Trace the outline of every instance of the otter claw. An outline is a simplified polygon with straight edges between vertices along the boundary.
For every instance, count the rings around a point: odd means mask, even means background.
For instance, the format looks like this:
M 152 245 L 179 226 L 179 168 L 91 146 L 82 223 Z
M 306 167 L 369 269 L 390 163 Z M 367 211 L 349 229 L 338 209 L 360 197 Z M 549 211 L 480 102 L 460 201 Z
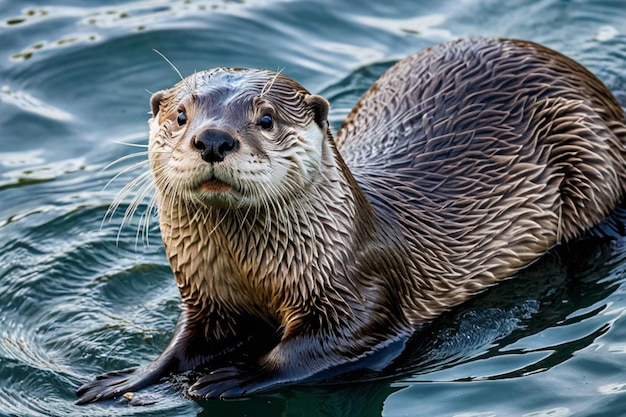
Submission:
M 254 373 L 235 367 L 224 367 L 216 370 L 198 379 L 189 389 L 189 395 L 196 398 L 219 398 L 223 399 L 241 397 L 245 395 L 265 389 L 276 383 L 270 378 L 266 378 L 259 372 Z
M 78 399 L 75 404 L 80 405 L 94 402 L 99 400 L 113 398 L 124 394 L 132 390 L 137 384 L 137 378 L 133 378 L 133 373 L 134 375 L 139 368 L 131 368 L 123 370 L 111 372 L 97 376 L 94 380 L 83 385 L 77 390 Z
M 127 393 L 136 391 L 158 381 L 164 374 L 164 362 L 157 362 L 144 367 L 130 368 L 123 370 L 110 372 L 97 376 L 94 380 L 83 385 L 77 390 L 78 399 L 75 404 L 80 405 L 111 398 L 119 397 Z

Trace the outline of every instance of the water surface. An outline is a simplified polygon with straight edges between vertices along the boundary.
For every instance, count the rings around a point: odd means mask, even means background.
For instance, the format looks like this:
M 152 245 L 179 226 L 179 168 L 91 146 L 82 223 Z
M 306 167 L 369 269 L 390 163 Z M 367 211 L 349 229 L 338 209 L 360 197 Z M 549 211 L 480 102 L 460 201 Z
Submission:
M 146 157 L 141 155 L 107 168 L 110 163 L 128 154 L 142 151 L 148 136 L 146 122 L 150 93 L 174 84 L 179 76 L 154 50 L 166 55 L 184 75 L 215 66 L 260 67 L 282 71 L 316 93 L 325 95 L 332 103 L 331 121 L 335 130 L 364 90 L 397 59 L 433 44 L 460 37 L 481 36 L 517 37 L 543 43 L 580 61 L 604 81 L 624 106 L 626 102 L 626 6 L 622 1 L 595 0 L 453 1 L 359 1 L 355 0 L 267 1 L 7 1 L 0 1 L 0 416 L 86 415 L 327 416 L 626 416 L 625 239 L 558 250 L 514 280 L 498 287 L 439 320 L 428 333 L 413 341 L 409 351 L 425 364 L 419 369 L 406 369 L 397 377 L 358 383 L 286 388 L 270 396 L 241 401 L 192 401 L 182 398 L 169 383 L 160 384 L 143 393 L 155 404 L 132 408 L 123 401 L 111 401 L 85 407 L 74 406 L 76 387 L 101 372 L 147 363 L 161 352 L 171 336 L 179 311 L 179 296 L 162 249 L 154 218 L 145 233 L 138 226 L 141 216 L 120 228 L 125 204 L 111 220 L 102 221 L 117 193 L 147 166 L 120 176 L 105 188 L 115 174 Z

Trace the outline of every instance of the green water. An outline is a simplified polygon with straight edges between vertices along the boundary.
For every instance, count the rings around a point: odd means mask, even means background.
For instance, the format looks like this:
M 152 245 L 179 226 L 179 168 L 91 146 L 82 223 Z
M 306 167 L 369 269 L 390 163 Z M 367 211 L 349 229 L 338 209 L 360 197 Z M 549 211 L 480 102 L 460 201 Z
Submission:
M 147 235 L 137 233 L 140 216 L 120 228 L 124 205 L 111 221 L 101 221 L 118 192 L 147 166 L 124 174 L 105 188 L 112 176 L 145 157 L 141 155 L 108 168 L 110 162 L 141 149 L 127 144 L 146 144 L 149 93 L 172 85 L 179 77 L 153 49 L 162 52 L 185 74 L 215 66 L 262 67 L 282 71 L 314 92 L 325 95 L 332 104 L 331 122 L 336 129 L 362 92 L 395 60 L 430 45 L 458 37 L 495 36 L 525 38 L 548 45 L 580 61 L 603 80 L 625 106 L 626 102 L 626 1 L 590 0 L 341 1 L 327 0 L 295 1 L 26 1 L 0 0 L 0 416 L 88 415 L 317 416 L 626 416 L 626 238 L 606 244 L 590 244 L 555 252 L 514 281 L 507 282 L 438 321 L 433 329 L 409 345 L 423 364 L 391 379 L 335 385 L 285 388 L 270 396 L 241 401 L 191 401 L 180 397 L 168 382 L 152 387 L 144 394 L 156 403 L 138 408 L 114 400 L 84 407 L 74 406 L 76 387 L 99 373 L 149 362 L 161 352 L 169 340 L 179 313 L 179 296 L 162 250 L 156 221 L 152 218 Z

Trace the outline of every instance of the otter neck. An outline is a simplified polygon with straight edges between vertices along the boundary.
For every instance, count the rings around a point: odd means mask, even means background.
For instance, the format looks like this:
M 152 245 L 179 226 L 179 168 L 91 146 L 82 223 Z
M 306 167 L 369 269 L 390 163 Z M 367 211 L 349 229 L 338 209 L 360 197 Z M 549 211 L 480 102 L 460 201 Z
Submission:
M 286 199 L 280 204 L 270 203 L 251 208 L 223 209 L 180 202 L 160 196 L 160 221 L 165 247 L 184 302 L 205 311 L 218 308 L 227 311 L 220 313 L 252 313 L 274 323 L 284 322 L 287 316 L 311 297 L 326 296 L 330 292 L 338 295 L 335 280 L 349 271 L 344 271 L 355 245 L 364 243 L 355 241 L 355 218 L 359 218 L 359 211 L 370 208 L 364 206 L 365 198 L 334 148 L 334 157 L 320 170 L 319 179 L 299 194 Z

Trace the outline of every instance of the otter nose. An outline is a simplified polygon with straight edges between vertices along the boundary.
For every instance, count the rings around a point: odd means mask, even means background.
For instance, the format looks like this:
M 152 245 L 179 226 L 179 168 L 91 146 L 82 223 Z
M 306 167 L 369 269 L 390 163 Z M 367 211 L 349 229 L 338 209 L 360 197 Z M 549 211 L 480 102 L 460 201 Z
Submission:
M 222 162 L 227 155 L 236 151 L 237 146 L 237 142 L 228 132 L 217 129 L 206 129 L 195 136 L 193 143 L 194 147 L 199 150 L 203 160 L 210 163 Z

